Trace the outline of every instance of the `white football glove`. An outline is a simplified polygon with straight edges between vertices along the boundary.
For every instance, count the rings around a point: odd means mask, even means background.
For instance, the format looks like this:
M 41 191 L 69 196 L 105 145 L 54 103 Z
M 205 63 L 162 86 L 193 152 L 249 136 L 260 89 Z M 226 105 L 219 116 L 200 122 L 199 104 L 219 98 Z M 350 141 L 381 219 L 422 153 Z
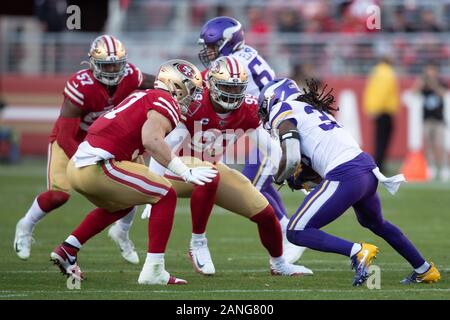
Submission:
M 212 181 L 212 179 L 218 174 L 217 170 L 211 167 L 200 167 L 190 168 L 185 165 L 179 157 L 174 157 L 168 165 L 167 168 L 174 173 L 182 178 L 186 182 L 192 183 L 201 186 Z
M 192 183 L 201 186 L 212 181 L 213 178 L 217 175 L 218 171 L 211 167 L 196 167 L 194 168 L 189 168 L 186 170 L 180 175 L 182 179 L 186 182 Z

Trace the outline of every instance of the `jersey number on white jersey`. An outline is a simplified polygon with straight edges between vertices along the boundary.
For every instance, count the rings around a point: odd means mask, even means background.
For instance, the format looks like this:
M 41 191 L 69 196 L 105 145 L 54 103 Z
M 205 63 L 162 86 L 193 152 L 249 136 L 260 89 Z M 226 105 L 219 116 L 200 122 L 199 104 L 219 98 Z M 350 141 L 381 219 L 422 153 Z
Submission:
M 311 106 L 308 105 L 304 107 L 305 113 L 310 114 L 317 113 L 320 115 L 319 118 L 322 122 L 319 126 L 322 130 L 327 131 L 331 130 L 336 127 L 340 128 L 341 126 L 334 120 L 329 118 L 329 117 L 325 112 L 315 109 Z
M 253 80 L 260 90 L 262 90 L 263 86 L 272 80 L 273 80 L 271 74 L 262 66 L 263 62 L 258 59 L 258 55 L 248 64 L 248 68 L 253 76 Z

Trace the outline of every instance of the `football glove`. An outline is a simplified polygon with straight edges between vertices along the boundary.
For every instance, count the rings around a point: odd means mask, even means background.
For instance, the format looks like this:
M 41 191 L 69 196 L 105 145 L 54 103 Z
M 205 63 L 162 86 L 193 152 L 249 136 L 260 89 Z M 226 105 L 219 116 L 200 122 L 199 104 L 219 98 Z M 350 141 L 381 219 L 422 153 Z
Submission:
M 190 168 L 186 170 L 180 175 L 182 179 L 186 182 L 192 183 L 201 186 L 212 181 L 212 179 L 216 176 L 218 171 L 211 167 L 196 167 L 194 168 Z
M 192 183 L 198 185 L 203 185 L 212 181 L 212 179 L 216 176 L 218 172 L 215 168 L 207 166 L 198 167 L 190 168 L 185 165 L 180 158 L 174 157 L 168 165 L 167 168 L 175 174 L 179 176 L 186 182 Z
M 304 190 L 308 191 L 308 192 L 312 190 L 320 183 L 322 179 L 318 173 L 314 171 L 311 167 L 308 166 L 303 163 L 301 163 L 296 169 L 293 175 L 287 179 L 288 186 L 293 190 Z

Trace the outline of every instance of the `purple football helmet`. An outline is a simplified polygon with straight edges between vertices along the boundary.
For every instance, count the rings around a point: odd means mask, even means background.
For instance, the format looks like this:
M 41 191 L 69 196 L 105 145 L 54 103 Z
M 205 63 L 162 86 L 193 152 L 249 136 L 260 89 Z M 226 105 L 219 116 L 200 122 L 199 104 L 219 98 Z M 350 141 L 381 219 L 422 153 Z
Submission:
M 302 93 L 296 83 L 292 79 L 286 78 L 278 78 L 271 81 L 264 86 L 260 93 L 259 98 L 259 110 L 260 118 L 267 123 L 270 112 L 274 105 L 280 102 L 292 100 L 296 99 Z
M 225 56 L 229 55 L 241 47 L 244 43 L 244 32 L 240 22 L 233 18 L 224 16 L 220 16 L 209 20 L 202 28 L 198 42 L 203 47 L 199 54 L 199 58 L 202 63 L 206 67 L 219 56 Z M 215 52 L 208 52 L 208 47 L 215 47 Z

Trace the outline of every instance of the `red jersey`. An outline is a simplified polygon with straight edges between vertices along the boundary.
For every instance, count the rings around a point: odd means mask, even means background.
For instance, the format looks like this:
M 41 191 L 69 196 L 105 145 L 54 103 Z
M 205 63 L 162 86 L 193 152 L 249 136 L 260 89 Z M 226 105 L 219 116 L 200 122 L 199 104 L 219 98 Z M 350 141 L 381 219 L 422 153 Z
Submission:
M 150 89 L 145 91 L 138 91 L 132 94 L 113 109 L 99 118 L 90 126 L 85 140 L 92 146 L 103 149 L 113 155 L 116 160 L 121 161 L 131 161 L 144 152 L 144 147 L 142 143 L 142 128 L 147 119 L 148 110 L 154 110 L 166 117 L 171 123 L 173 129 L 178 124 L 181 114 L 179 106 L 176 100 L 166 91 L 155 89 Z
M 206 69 L 205 69 L 202 71 L 201 72 L 202 79 L 206 81 L 207 79 L 206 80 L 206 75 L 208 71 L 207 67 Z
M 258 112 L 258 99 L 250 95 L 246 95 L 241 105 L 238 109 L 232 111 L 225 114 L 218 114 L 214 109 L 210 96 L 208 88 L 204 88 L 202 94 L 195 99 L 201 102 L 201 106 L 193 112 L 186 115 L 182 120 L 190 133 L 191 141 L 191 148 L 196 152 L 195 156 L 199 157 L 198 152 L 204 153 L 208 147 L 217 149 L 219 144 L 224 148 L 233 144 L 242 136 L 246 133 L 247 130 L 256 129 L 260 123 Z M 221 152 L 214 152 L 217 155 Z M 212 152 L 207 152 L 208 154 L 212 154 Z
M 121 81 L 117 86 L 114 94 L 110 96 L 104 85 L 94 77 L 92 70 L 88 69 L 81 70 L 72 75 L 67 82 L 63 92 L 64 98 L 69 100 L 83 112 L 80 123 L 80 126 L 75 139 L 81 143 L 84 139 L 90 125 L 99 117 L 116 106 L 130 94 L 135 90 L 139 88 L 142 82 L 143 78 L 141 71 L 129 62 L 126 67 L 126 71 L 124 76 Z M 50 142 L 55 141 L 60 129 L 56 123 L 49 138 Z

